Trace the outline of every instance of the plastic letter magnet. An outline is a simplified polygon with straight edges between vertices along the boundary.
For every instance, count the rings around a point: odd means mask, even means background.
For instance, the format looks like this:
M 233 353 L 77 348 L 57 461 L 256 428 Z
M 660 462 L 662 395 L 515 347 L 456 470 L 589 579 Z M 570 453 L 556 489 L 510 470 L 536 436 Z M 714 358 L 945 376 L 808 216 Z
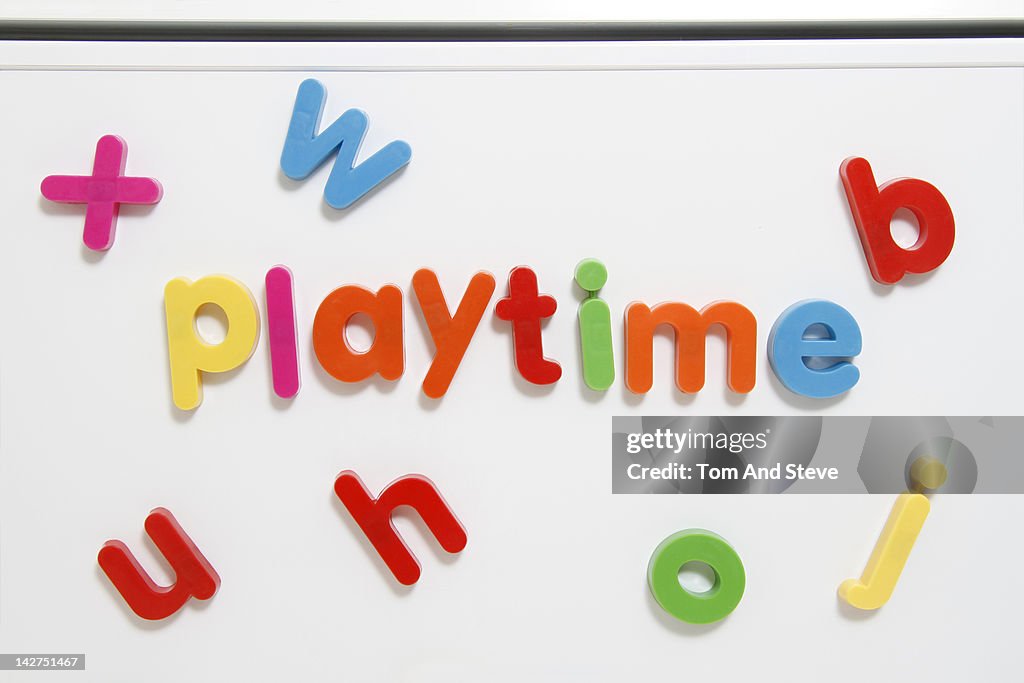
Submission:
M 161 184 L 156 179 L 145 177 L 130 177 L 124 175 L 127 157 L 127 145 L 123 139 L 114 135 L 105 135 L 97 143 L 92 174 L 88 176 L 50 175 L 42 181 L 41 192 L 46 199 L 56 202 L 82 204 L 87 204 L 83 237 L 84 244 L 90 249 L 97 251 L 105 251 L 113 245 L 120 204 L 136 204 L 151 205 L 159 202 L 163 192 Z
M 728 616 L 739 604 L 745 589 L 745 573 L 743 565 L 737 553 L 724 539 L 710 531 L 699 529 L 689 529 L 675 533 L 664 540 L 653 553 L 648 567 L 648 582 L 651 592 L 658 603 L 664 610 L 679 620 L 694 624 L 704 624 L 716 622 Z M 686 589 L 679 583 L 678 574 L 683 565 L 690 562 L 703 562 L 713 570 L 715 579 L 712 587 L 706 592 L 696 593 Z

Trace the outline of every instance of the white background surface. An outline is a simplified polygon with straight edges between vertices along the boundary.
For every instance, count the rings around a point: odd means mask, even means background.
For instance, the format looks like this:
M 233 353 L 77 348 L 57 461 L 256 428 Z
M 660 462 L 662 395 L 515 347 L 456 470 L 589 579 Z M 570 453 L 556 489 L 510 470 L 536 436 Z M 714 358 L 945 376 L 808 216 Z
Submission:
M 0 16 L 7 18 L 256 21 L 600 21 L 740 21 L 807 20 L 963 19 L 1024 18 L 1024 0 L 864 0 L 854 3 L 833 3 L 816 0 L 791 0 L 768 2 L 757 0 L 719 0 L 715 2 L 682 2 L 670 0 L 520 0 L 516 2 L 469 0 L 433 0 L 427 3 L 417 0 L 305 0 L 301 2 L 283 3 L 277 0 L 78 0 L 5 0 Z
M 5 652 L 86 652 L 89 680 L 618 680 L 670 675 L 852 681 L 866 678 L 1005 679 L 1015 669 L 1022 596 L 1011 589 L 1024 549 L 1005 524 L 1024 513 L 1024 499 L 1012 496 L 940 497 L 889 606 L 867 617 L 840 607 L 834 589 L 862 569 L 892 503 L 888 496 L 668 497 L 610 495 L 609 436 L 613 414 L 1021 414 L 1021 368 L 986 345 L 1022 337 L 1018 257 L 1023 248 L 1024 46 L 1018 40 L 873 43 L 421 46 L 2 45 L 3 125 L 8 132 L 0 175 L 5 247 L 0 254 L 5 326 L 0 348 L 0 642 Z M 777 384 L 760 352 L 757 388 L 744 400 L 725 390 L 721 341 L 710 342 L 707 387 L 693 398 L 674 391 L 668 339 L 657 339 L 654 390 L 641 401 L 616 384 L 604 397 L 585 389 L 579 374 L 572 267 L 587 255 L 604 259 L 619 353 L 622 308 L 631 301 L 736 299 L 757 315 L 761 350 L 777 314 L 808 296 L 834 299 L 855 314 L 865 337 L 861 383 L 844 399 L 822 402 L 795 398 Z M 206 379 L 205 402 L 193 416 L 171 406 L 162 309 L 162 286 L 173 277 L 228 273 L 246 282 L 262 303 L 264 272 L 278 262 L 291 266 L 296 278 L 303 390 L 292 403 L 272 398 L 266 341 L 242 370 Z M 417 267 L 435 267 L 452 307 L 476 269 L 504 277 L 515 264 L 530 264 L 560 308 L 543 332 L 547 351 L 566 371 L 554 389 L 536 389 L 515 378 L 507 325 L 486 316 L 446 399 L 434 404 L 418 391 L 432 352 L 408 285 Z M 879 180 L 907 174 L 933 181 L 951 202 L 959 225 L 956 249 L 941 270 L 889 290 L 870 281 L 838 180 L 838 163 L 853 153 L 870 159 Z M 345 214 L 322 203 L 326 167 L 302 184 L 282 179 L 278 160 L 297 84 L 312 73 L 328 87 L 325 124 L 353 105 L 371 115 L 364 155 L 398 136 L 412 143 L 413 162 L 398 178 Z M 345 468 L 356 469 L 374 491 L 406 472 L 433 478 L 468 529 L 469 546 L 449 559 L 407 519 L 399 523 L 424 569 L 418 586 L 400 589 L 333 497 L 332 479 Z M 406 377 L 347 388 L 319 370 L 309 344 L 316 305 L 337 285 L 390 283 L 406 289 Z M 224 579 L 219 595 L 156 625 L 132 617 L 96 565 L 95 554 L 107 538 L 124 539 L 159 581 L 167 579 L 141 529 L 150 508 L 169 507 Z M 686 627 L 665 616 L 648 596 L 644 576 L 651 551 L 669 533 L 692 526 L 711 528 L 734 544 L 747 567 L 748 591 L 734 615 L 712 627 Z M 129 141 L 128 173 L 157 176 L 166 195 L 155 209 L 122 209 L 115 246 L 101 258 L 81 248 L 82 208 L 51 206 L 37 192 L 45 174 L 87 172 L 98 137 L 115 132 Z

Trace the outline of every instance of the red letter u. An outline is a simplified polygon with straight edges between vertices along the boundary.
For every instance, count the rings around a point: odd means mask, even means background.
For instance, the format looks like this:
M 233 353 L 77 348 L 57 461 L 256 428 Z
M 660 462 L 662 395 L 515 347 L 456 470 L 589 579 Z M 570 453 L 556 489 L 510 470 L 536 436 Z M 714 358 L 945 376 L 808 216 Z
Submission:
M 220 584 L 220 577 L 166 508 L 155 508 L 145 520 L 145 530 L 172 568 L 176 578 L 175 583 L 167 587 L 157 585 L 145 571 L 125 544 L 116 540 L 107 541 L 98 553 L 98 561 L 102 569 L 133 611 L 140 617 L 150 620 L 164 619 L 179 610 L 191 596 L 204 601 L 215 594 Z

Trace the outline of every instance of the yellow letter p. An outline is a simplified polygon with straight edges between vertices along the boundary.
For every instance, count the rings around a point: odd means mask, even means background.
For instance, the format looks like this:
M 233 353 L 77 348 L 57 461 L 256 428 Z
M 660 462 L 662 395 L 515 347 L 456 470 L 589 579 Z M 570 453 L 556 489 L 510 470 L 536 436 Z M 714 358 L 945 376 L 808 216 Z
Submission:
M 241 282 L 225 275 L 213 275 L 192 282 L 185 278 L 176 278 L 168 282 L 165 288 L 165 307 L 173 402 L 181 410 L 192 410 L 202 403 L 202 385 L 201 372 L 224 372 L 238 367 L 248 360 L 255 349 L 259 335 L 259 316 L 256 303 L 250 292 Z M 227 330 L 224 340 L 218 344 L 208 344 L 200 336 L 195 325 L 196 312 L 205 304 L 217 305 L 224 313 L 227 320 Z

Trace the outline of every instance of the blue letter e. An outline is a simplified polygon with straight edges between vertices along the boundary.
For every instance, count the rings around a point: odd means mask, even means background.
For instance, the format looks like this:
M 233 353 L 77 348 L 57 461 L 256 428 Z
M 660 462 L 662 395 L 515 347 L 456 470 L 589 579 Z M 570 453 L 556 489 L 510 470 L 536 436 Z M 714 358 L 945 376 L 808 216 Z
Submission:
M 847 360 L 860 354 L 862 346 L 862 337 L 858 324 L 848 311 L 835 303 L 824 300 L 805 300 L 791 306 L 783 312 L 773 326 L 768 341 L 768 358 L 773 371 L 785 387 L 795 393 L 814 398 L 830 398 L 850 390 L 859 380 L 859 370 Z M 838 359 L 833 363 L 822 363 L 823 359 Z M 823 331 L 816 335 L 813 327 Z

